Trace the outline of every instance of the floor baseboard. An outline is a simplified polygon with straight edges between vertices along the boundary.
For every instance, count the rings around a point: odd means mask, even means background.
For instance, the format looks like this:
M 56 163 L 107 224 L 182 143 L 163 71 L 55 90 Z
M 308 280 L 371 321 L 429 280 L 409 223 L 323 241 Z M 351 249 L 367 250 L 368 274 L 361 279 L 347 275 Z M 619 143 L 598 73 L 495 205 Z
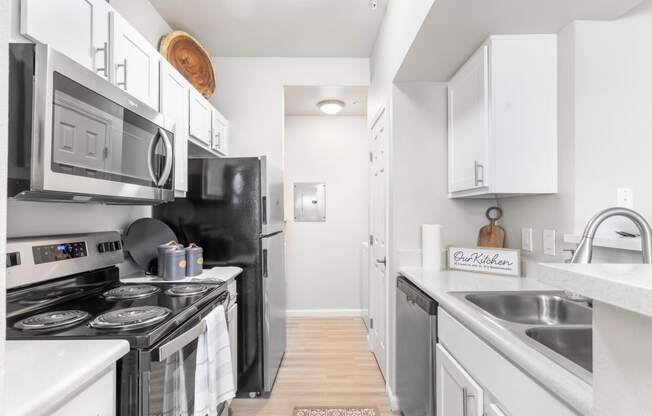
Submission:
M 294 309 L 292 310 L 286 310 L 287 317 L 362 317 L 362 309 Z

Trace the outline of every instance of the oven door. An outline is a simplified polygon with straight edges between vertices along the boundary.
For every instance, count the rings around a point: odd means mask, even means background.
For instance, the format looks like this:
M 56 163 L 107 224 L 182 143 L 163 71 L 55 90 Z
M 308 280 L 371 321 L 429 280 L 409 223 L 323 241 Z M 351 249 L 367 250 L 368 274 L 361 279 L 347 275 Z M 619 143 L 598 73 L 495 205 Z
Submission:
M 76 201 L 94 200 L 119 203 L 160 202 L 172 200 L 174 192 L 174 135 L 162 115 L 134 98 L 119 88 L 61 54 L 45 46 L 37 45 L 35 55 L 35 91 L 33 124 L 32 189 L 48 193 L 60 193 Z
M 181 415 L 194 413 L 195 395 L 196 391 L 195 378 L 197 367 L 198 341 L 205 328 L 204 317 L 220 304 L 226 305 L 229 296 L 226 292 L 152 349 L 143 353 L 143 360 L 149 362 L 141 368 L 146 369 L 141 387 L 142 406 L 141 415 Z

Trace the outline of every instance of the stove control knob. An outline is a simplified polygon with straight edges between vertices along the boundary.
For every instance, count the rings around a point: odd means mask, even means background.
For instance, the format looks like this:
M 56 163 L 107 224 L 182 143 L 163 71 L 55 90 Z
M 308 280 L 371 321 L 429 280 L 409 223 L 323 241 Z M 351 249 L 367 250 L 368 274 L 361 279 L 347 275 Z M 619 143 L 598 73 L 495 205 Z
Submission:
M 99 243 L 97 247 L 99 252 L 102 253 L 106 252 L 105 251 L 105 248 L 104 243 Z

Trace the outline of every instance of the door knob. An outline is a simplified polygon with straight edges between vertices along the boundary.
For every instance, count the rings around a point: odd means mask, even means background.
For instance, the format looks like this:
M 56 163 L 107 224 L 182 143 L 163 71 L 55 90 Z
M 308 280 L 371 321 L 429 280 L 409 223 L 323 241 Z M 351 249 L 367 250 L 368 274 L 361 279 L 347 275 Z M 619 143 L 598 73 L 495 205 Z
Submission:
M 386 265 L 387 261 L 386 262 L 386 257 L 383 257 L 383 259 L 378 259 L 377 258 L 376 263 Z

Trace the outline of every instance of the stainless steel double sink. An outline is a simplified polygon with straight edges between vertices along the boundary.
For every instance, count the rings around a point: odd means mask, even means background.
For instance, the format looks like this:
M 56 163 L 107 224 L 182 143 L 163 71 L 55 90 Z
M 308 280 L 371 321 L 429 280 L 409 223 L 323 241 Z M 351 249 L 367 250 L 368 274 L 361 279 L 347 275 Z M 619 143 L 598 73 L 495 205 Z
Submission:
M 468 302 L 485 314 L 491 319 L 508 330 L 528 344 L 560 365 L 588 382 L 592 380 L 592 310 L 589 304 L 569 299 L 562 291 L 520 291 L 518 292 L 456 292 L 451 294 Z

